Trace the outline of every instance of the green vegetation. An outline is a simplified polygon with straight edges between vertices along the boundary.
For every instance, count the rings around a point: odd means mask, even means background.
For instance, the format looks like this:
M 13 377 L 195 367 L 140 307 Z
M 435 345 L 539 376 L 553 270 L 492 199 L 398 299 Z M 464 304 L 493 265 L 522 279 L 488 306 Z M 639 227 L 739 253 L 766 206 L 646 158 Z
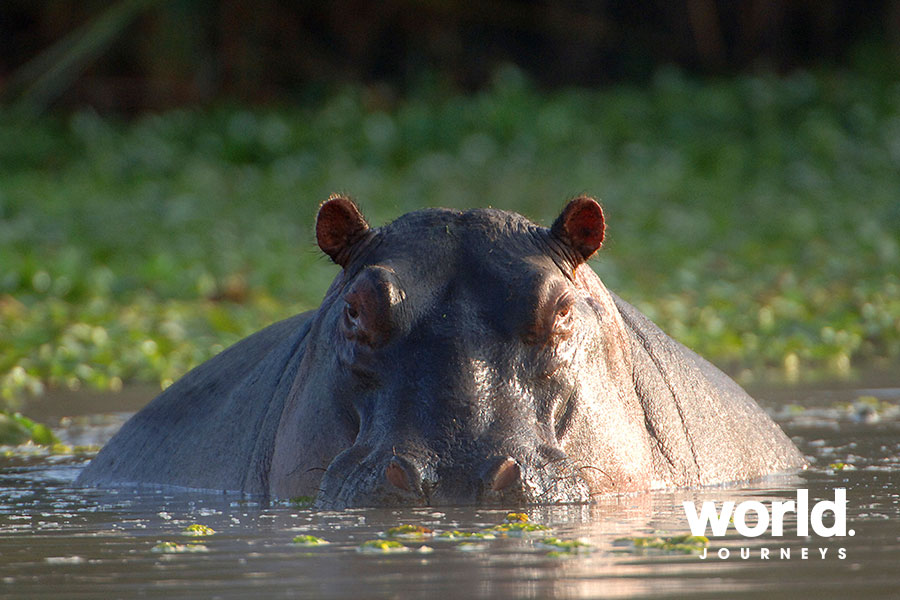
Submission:
M 307 534 L 295 536 L 292 540 L 292 543 L 302 546 L 313 546 L 326 545 L 330 543 L 327 540 L 313 535 Z
M 35 422 L 19 413 L 11 413 L 7 411 L 0 411 L 0 446 L 16 446 L 29 442 L 45 446 L 53 446 L 61 442 L 46 425 Z
M 386 553 L 391 553 L 410 552 L 410 548 L 397 541 L 391 540 L 367 540 L 357 547 L 357 551 L 365 553 L 375 553 L 379 554 Z
M 0 391 L 7 406 L 48 387 L 115 389 L 132 382 L 170 382 L 231 343 L 271 322 L 317 305 L 337 269 L 316 250 L 311 228 L 318 203 L 334 191 L 356 195 L 373 225 L 423 206 L 474 207 L 488 205 L 515 210 L 549 225 L 568 198 L 584 192 L 601 198 L 607 213 L 608 242 L 593 265 L 609 287 L 637 305 L 674 336 L 746 381 L 756 377 L 796 379 L 820 375 L 849 377 L 857 367 L 895 368 L 900 356 L 900 91 L 891 77 L 843 71 L 696 82 L 673 70 L 661 70 L 649 87 L 539 92 L 515 70 L 505 69 L 487 92 L 465 97 L 426 88 L 399 103 L 368 88 L 352 87 L 305 108 L 179 110 L 120 122 L 87 111 L 28 123 L 0 111 Z
M 182 535 L 193 537 L 209 536 L 215 534 L 215 530 L 210 527 L 200 524 L 195 523 L 190 525 L 183 530 Z
M 209 551 L 209 549 L 206 545 L 193 543 L 187 544 L 180 544 L 173 542 L 160 542 L 151 548 L 152 552 L 167 554 L 200 553 Z
M 421 539 L 432 536 L 434 532 L 430 529 L 421 525 L 402 524 L 388 529 L 385 533 L 385 537 L 392 538 L 415 539 Z
M 507 536 L 522 536 L 538 532 L 542 532 L 550 530 L 549 526 L 525 522 L 507 522 L 489 528 L 484 530 L 485 533 L 492 533 Z
M 670 537 L 633 537 L 619 538 L 614 541 L 614 546 L 620 551 L 641 552 L 647 550 L 661 551 L 668 553 L 680 553 L 687 554 L 699 552 L 708 545 L 709 541 L 705 536 L 682 535 Z
M 842 462 L 835 462 L 828 465 L 829 469 L 836 471 L 845 471 L 856 470 L 855 466 L 851 464 Z
M 591 544 L 583 540 L 565 540 L 554 537 L 546 537 L 536 543 L 536 547 L 548 550 L 547 556 L 554 558 L 565 558 L 580 554 L 590 553 L 592 549 Z
M 291 498 L 288 502 L 288 504 L 297 508 L 306 509 L 310 508 L 314 502 L 315 498 L 312 496 L 296 496 L 298 497 Z
M 522 513 L 510 512 L 505 516 L 505 522 L 514 523 L 526 523 L 530 521 L 529 517 L 526 513 Z
M 440 540 L 445 541 L 454 541 L 475 539 L 488 540 L 496 539 L 497 536 L 493 533 L 489 531 L 485 532 L 466 532 L 458 530 L 452 530 L 439 533 L 436 537 Z

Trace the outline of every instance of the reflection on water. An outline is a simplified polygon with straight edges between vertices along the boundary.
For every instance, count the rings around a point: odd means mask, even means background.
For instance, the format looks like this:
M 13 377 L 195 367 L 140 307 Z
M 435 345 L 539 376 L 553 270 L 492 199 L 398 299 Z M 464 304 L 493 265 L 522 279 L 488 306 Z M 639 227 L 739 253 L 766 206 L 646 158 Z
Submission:
M 127 490 L 79 490 L 70 485 L 86 459 L 75 456 L 13 456 L 0 459 L 0 597 L 54 598 L 134 596 L 272 597 L 391 597 L 562 598 L 692 596 L 842 597 L 883 598 L 900 593 L 900 488 L 900 421 L 889 405 L 900 403 L 900 390 L 875 390 L 877 418 L 853 403 L 861 393 L 853 390 L 821 392 L 794 390 L 757 394 L 782 408 L 774 414 L 811 460 L 811 469 L 798 475 L 771 479 L 750 487 L 691 490 L 606 499 L 591 506 L 525 507 L 533 522 L 553 527 L 551 535 L 566 540 L 583 539 L 590 543 L 592 552 L 554 557 L 532 537 L 505 537 L 468 543 L 431 538 L 404 542 L 414 550 L 400 554 L 364 554 L 357 547 L 400 523 L 420 524 L 436 531 L 477 531 L 502 523 L 508 510 L 457 508 L 315 512 L 287 505 L 266 505 L 239 496 Z M 847 487 L 848 525 L 857 535 L 843 538 L 797 537 L 794 516 L 788 513 L 784 537 L 743 538 L 730 529 L 727 538 L 712 538 L 705 561 L 700 556 L 635 550 L 615 541 L 621 537 L 681 535 L 689 532 L 681 501 L 760 501 L 795 500 L 797 487 L 809 489 L 810 502 L 834 498 L 835 487 Z M 112 433 L 122 416 L 94 417 L 65 420 L 66 442 L 79 444 Z M 153 551 L 162 542 L 204 545 L 207 551 L 173 554 Z M 326 546 L 303 547 L 291 542 L 300 534 L 313 534 L 332 542 Z M 189 525 L 198 523 L 215 529 L 214 535 L 194 539 L 181 533 Z M 791 559 L 780 559 L 782 548 L 790 548 Z M 718 558 L 721 548 L 728 548 L 728 560 Z M 759 557 L 768 548 L 770 559 Z

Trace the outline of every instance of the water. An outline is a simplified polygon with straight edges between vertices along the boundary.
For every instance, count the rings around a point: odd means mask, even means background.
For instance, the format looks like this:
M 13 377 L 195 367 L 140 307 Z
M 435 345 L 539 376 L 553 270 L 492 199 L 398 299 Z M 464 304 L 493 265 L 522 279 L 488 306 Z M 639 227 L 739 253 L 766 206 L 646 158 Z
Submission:
M 568 540 L 582 539 L 590 544 L 590 552 L 553 557 L 538 542 L 549 533 L 477 541 L 469 545 L 432 538 L 404 542 L 411 550 L 398 554 L 359 553 L 358 546 L 399 524 L 420 524 L 434 530 L 480 530 L 505 521 L 507 509 L 439 508 L 318 512 L 287 505 L 264 505 L 239 496 L 127 490 L 107 491 L 77 489 L 71 484 L 87 458 L 75 456 L 22 455 L 0 458 L 0 598 L 192 597 L 223 598 L 337 597 L 356 598 L 459 597 L 474 598 L 709 597 L 824 598 L 900 598 L 900 409 L 900 389 L 881 386 L 874 389 L 798 389 L 754 391 L 780 422 L 812 462 L 810 469 L 798 475 L 774 478 L 748 486 L 670 492 L 609 499 L 591 506 L 524 507 L 533 522 L 553 528 L 549 535 Z M 810 502 L 833 498 L 836 487 L 847 488 L 847 527 L 855 530 L 855 537 L 797 537 L 793 517 L 786 520 L 785 537 L 744 538 L 730 529 L 726 538 L 711 538 L 705 561 L 699 555 L 637 550 L 615 540 L 624 537 L 681 535 L 689 532 L 682 501 L 769 501 L 796 499 L 797 488 L 809 489 Z M 61 432 L 68 442 L 82 443 L 111 435 L 125 414 L 64 419 Z M 100 414 L 114 407 L 133 410 L 150 397 L 140 393 L 131 398 L 97 396 L 88 410 Z M 70 398 L 50 399 L 34 407 L 31 414 L 55 422 L 75 405 Z M 205 552 L 163 553 L 153 550 L 162 542 L 204 545 Z M 293 537 L 308 533 L 331 541 L 328 545 L 309 548 L 292 543 Z M 217 533 L 192 539 L 181 532 L 191 524 L 207 525 Z M 865 395 L 879 398 L 847 407 L 842 405 Z M 717 558 L 722 547 L 729 550 L 729 559 Z M 790 549 L 791 558 L 781 558 L 782 549 Z

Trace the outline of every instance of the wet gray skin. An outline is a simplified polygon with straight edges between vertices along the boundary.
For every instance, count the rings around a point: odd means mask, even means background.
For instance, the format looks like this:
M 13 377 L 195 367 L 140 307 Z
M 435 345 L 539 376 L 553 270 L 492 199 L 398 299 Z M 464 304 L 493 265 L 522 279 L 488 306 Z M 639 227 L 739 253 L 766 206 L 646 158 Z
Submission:
M 745 480 L 802 467 L 805 461 L 792 443 L 746 393 L 718 369 L 670 338 L 626 302 L 609 293 L 585 261 L 601 247 L 605 227 L 601 207 L 589 197 L 572 200 L 550 229 L 541 227 L 519 215 L 494 209 L 460 211 L 433 209 L 412 212 L 381 228 L 371 230 L 353 202 L 336 196 L 321 206 L 315 231 L 320 248 L 342 267 L 319 309 L 276 324 L 239 343 L 185 376 L 129 421 L 80 476 L 83 484 L 151 483 L 195 488 L 234 490 L 283 498 L 314 496 L 318 507 L 586 502 L 598 495 Z

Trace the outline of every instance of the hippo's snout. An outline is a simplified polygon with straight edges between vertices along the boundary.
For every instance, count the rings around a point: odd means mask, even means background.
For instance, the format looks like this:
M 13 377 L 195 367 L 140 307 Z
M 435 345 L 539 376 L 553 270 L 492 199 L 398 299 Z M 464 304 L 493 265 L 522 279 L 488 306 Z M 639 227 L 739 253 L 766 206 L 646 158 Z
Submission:
M 395 454 L 388 461 L 384 469 L 384 481 L 394 494 L 400 492 L 414 504 L 479 504 L 514 500 L 521 495 L 521 469 L 517 461 L 509 456 L 492 458 L 479 465 L 474 465 L 439 468 L 431 468 L 418 466 L 415 460 Z
M 319 507 L 404 505 L 411 506 L 434 505 L 460 505 L 518 503 L 525 501 L 522 466 L 512 456 L 495 456 L 481 462 L 459 465 L 432 465 L 420 457 L 392 452 L 376 460 L 364 460 L 348 472 L 340 473 L 346 466 L 346 461 L 337 461 L 327 470 L 317 503 Z

